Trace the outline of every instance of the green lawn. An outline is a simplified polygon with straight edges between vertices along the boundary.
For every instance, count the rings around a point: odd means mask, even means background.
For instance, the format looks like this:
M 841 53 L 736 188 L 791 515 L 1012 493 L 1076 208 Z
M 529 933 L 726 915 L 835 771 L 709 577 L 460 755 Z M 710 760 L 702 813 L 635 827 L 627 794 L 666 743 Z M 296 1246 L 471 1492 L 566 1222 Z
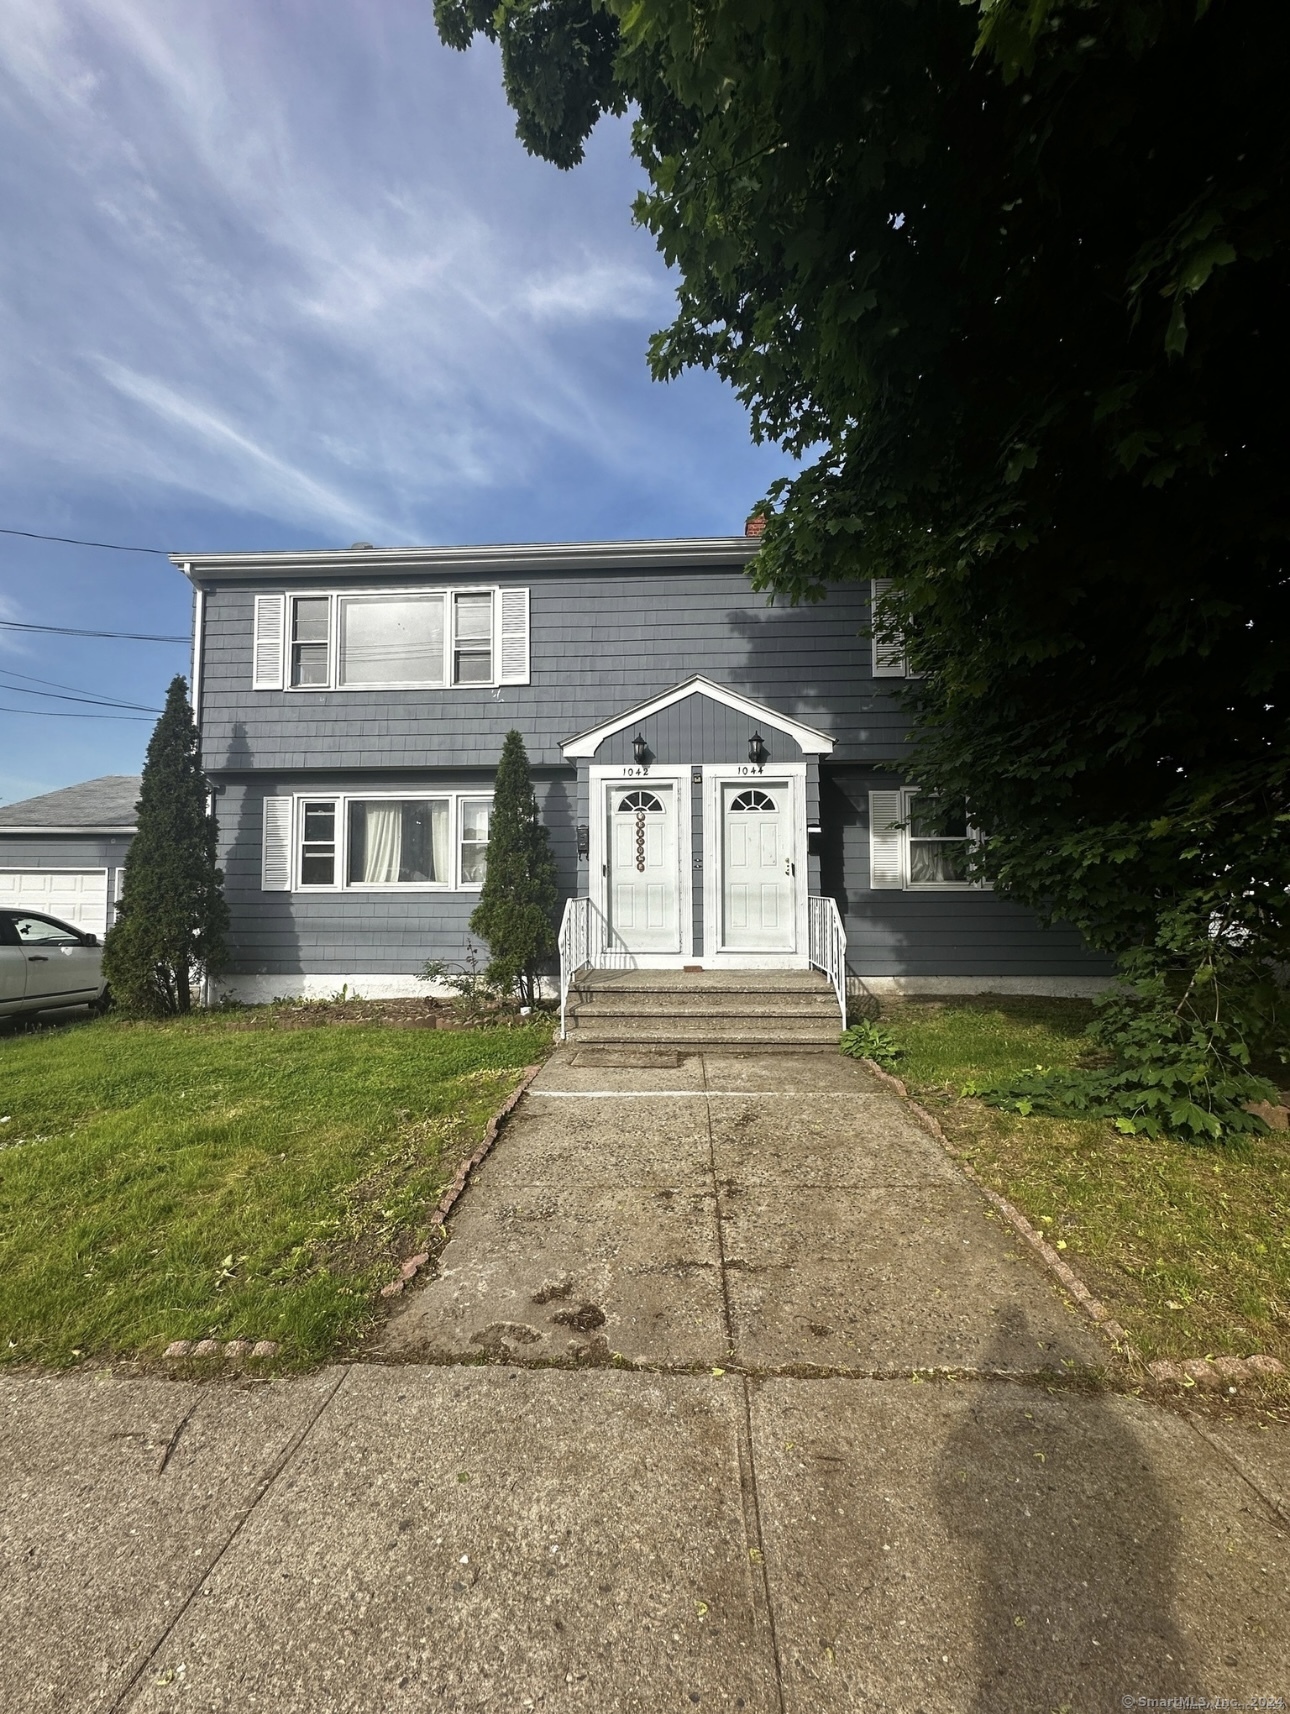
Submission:
M 365 1023 L 300 1028 L 301 1015 L 263 1007 L 252 1013 L 208 1014 L 161 1024 L 102 1021 L 0 1038 L 0 1359 L 60 1366 L 89 1356 L 153 1357 L 174 1339 L 273 1339 L 281 1344 L 280 1366 L 306 1366 L 351 1346 L 373 1319 L 376 1289 L 431 1235 L 427 1216 L 462 1159 L 477 1146 L 487 1119 L 515 1085 L 521 1068 L 546 1054 L 550 1025 L 468 1031 L 401 1028 Z
M 1069 1065 L 1085 1045 L 1080 1036 L 1091 1010 L 1083 1002 L 982 996 L 971 1000 L 900 1004 L 885 1008 L 881 1021 L 907 1052 L 894 1069 L 937 1115 L 954 1145 L 987 1183 L 1005 1195 L 1044 1232 L 1124 1326 L 1147 1358 L 1267 1353 L 1290 1363 L 1290 1132 L 1211 1147 L 1122 1136 L 1107 1122 L 1011 1116 L 958 1096 L 968 1079 L 1041 1065 Z

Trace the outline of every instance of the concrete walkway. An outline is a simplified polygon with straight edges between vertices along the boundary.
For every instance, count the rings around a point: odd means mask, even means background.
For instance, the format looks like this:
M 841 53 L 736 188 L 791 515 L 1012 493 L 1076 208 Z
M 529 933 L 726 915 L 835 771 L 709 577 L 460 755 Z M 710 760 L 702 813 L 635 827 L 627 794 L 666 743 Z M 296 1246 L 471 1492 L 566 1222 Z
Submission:
M 1290 1506 L 1290 1443 L 1275 1431 L 1195 1420 L 1096 1383 L 1105 1350 L 902 1106 L 842 1060 L 695 1057 L 644 1067 L 560 1052 L 525 1098 L 455 1215 L 439 1275 L 405 1299 L 376 1360 L 296 1381 L 241 1387 L 75 1375 L 0 1382 L 0 1706 L 27 1714 L 100 1710 L 630 1710 L 1094 1711 L 1166 1697 L 1290 1698 Z

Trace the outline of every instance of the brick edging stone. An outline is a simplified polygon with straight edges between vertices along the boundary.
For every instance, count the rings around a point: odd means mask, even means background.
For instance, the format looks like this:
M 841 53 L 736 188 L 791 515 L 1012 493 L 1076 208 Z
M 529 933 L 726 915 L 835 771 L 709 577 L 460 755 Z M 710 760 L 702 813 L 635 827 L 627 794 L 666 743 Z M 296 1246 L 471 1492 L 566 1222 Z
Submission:
M 480 1146 L 459 1168 L 452 1182 L 443 1193 L 431 1218 L 431 1226 L 442 1228 L 453 1206 L 466 1187 L 473 1172 L 482 1162 L 495 1144 L 501 1126 L 541 1070 L 542 1063 L 527 1066 L 516 1088 L 489 1120 Z M 380 1295 L 384 1298 L 396 1297 L 429 1261 L 431 1253 L 427 1250 L 404 1261 L 396 1278 L 381 1288 Z

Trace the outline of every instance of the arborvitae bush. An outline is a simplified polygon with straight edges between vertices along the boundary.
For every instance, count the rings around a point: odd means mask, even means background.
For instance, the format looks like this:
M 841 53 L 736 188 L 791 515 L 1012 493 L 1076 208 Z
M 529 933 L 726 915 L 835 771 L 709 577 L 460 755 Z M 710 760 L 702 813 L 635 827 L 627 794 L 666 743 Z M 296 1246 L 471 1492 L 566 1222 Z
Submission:
M 540 821 L 525 748 L 520 733 L 513 729 L 506 735 L 496 778 L 487 855 L 487 871 L 479 902 L 470 920 L 470 928 L 489 943 L 490 957 L 486 972 L 487 981 L 499 991 L 531 1004 L 535 996 L 539 969 L 555 950 L 554 916 L 557 900 L 556 872 L 547 831 Z
M 186 680 L 177 676 L 170 684 L 164 710 L 151 737 L 143 770 L 136 833 L 125 860 L 123 894 L 117 905 L 117 919 L 105 940 L 104 971 L 116 1001 L 128 1010 L 154 1016 L 187 1012 L 205 974 L 219 969 L 224 961 L 228 914 L 222 892 L 223 875 L 216 865 L 217 823 L 208 806 L 208 786 L 200 768 L 198 732 L 187 699 Z

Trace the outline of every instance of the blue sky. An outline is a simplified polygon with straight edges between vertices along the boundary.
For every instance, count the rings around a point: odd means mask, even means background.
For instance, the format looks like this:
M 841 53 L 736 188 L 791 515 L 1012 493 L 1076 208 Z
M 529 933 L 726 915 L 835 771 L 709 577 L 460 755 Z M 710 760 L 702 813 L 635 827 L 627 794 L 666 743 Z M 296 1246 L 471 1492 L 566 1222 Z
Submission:
M 657 387 L 644 364 L 646 338 L 670 317 L 671 283 L 649 240 L 629 219 L 637 179 L 624 122 L 602 122 L 582 167 L 567 175 L 528 157 L 516 140 L 491 49 L 457 55 L 439 45 L 425 0 L 0 0 L 0 216 L 6 236 L 0 278 L 0 526 L 181 550 L 574 539 L 738 532 L 751 504 L 787 463 L 774 448 L 753 448 L 739 402 L 710 375 Z M 0 629 L 0 709 L 41 708 L 86 718 L 0 712 L 0 801 L 8 802 L 96 775 L 137 770 L 151 726 L 21 691 L 64 686 L 153 707 L 188 659 L 184 646 L 64 638 Z M 166 560 L 0 537 L 0 619 L 82 628 L 187 634 L 190 591 Z

